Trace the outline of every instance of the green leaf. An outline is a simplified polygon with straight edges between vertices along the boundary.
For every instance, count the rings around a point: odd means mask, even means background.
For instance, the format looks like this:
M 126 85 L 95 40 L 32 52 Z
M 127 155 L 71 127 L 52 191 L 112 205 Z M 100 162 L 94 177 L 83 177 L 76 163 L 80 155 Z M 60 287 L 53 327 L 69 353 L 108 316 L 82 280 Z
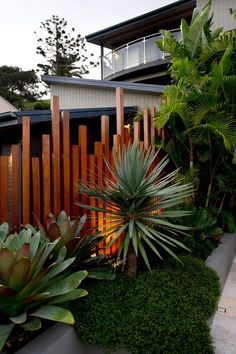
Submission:
M 6 222 L 5 222 L 1 224 L 0 227 L 0 237 L 4 242 L 5 240 L 6 239 L 8 234 L 9 234 L 9 224 Z
M 70 292 L 64 295 L 62 295 L 58 296 L 50 301 L 50 304 L 56 304 L 71 301 L 79 298 L 88 295 L 88 292 L 86 290 L 82 289 L 75 289 Z
M 26 312 L 18 316 L 14 317 L 10 317 L 10 319 L 13 323 L 17 324 L 21 324 L 25 322 L 27 318 L 27 316 Z
M 0 350 L 2 350 L 11 332 L 15 325 L 14 324 L 4 325 L 0 324 Z
M 21 324 L 20 326 L 26 331 L 35 331 L 39 330 L 42 326 L 42 324 L 39 318 L 32 318 L 34 319 L 29 320 L 26 322 Z
M 75 322 L 74 318 L 72 314 L 69 310 L 57 306 L 51 305 L 44 305 L 34 312 L 30 314 L 30 316 L 42 318 L 53 321 L 60 322 L 68 324 L 74 324 Z

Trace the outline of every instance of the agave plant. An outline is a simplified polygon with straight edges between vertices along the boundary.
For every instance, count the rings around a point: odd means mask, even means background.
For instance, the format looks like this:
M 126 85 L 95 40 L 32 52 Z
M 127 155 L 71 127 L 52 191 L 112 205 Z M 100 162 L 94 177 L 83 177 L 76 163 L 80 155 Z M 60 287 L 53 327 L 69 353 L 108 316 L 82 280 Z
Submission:
M 169 219 L 190 214 L 185 210 L 174 211 L 170 208 L 179 204 L 192 194 L 192 185 L 188 184 L 182 185 L 177 179 L 178 169 L 170 173 L 166 173 L 166 168 L 169 160 L 167 156 L 162 159 L 159 163 L 155 164 L 159 153 L 150 147 L 147 151 L 139 149 L 138 144 L 135 143 L 127 148 L 119 151 L 117 156 L 113 151 L 114 168 L 105 160 L 113 179 L 105 179 L 105 185 L 101 187 L 97 186 L 95 187 L 81 182 L 79 188 L 80 192 L 93 197 L 102 202 L 104 207 L 94 207 L 82 205 L 83 207 L 105 213 L 104 219 L 107 221 L 105 229 L 102 233 L 104 237 L 113 237 L 106 246 L 109 247 L 117 240 L 121 240 L 117 256 L 119 258 L 123 252 L 123 260 L 126 265 L 128 276 L 132 277 L 136 277 L 136 263 L 139 252 L 141 254 L 148 268 L 151 269 L 145 247 L 149 246 L 156 255 L 161 258 L 160 249 L 164 250 L 174 257 L 178 258 L 172 251 L 173 247 L 179 246 L 185 248 L 183 244 L 175 239 L 176 233 L 188 231 L 188 227 L 171 223 Z
M 60 240 L 51 242 L 47 239 L 41 241 L 40 232 L 33 234 L 30 228 L 22 230 L 18 235 L 17 233 L 8 235 L 8 223 L 3 223 L 0 227 L 0 350 L 2 349 L 7 339 L 15 325 L 19 325 L 27 330 L 38 330 L 41 326 L 40 318 L 71 324 L 75 323 L 72 313 L 68 310 L 56 305 L 67 301 L 76 299 L 87 294 L 85 290 L 77 288 L 81 282 L 87 275 L 87 271 L 78 271 L 73 273 L 69 268 L 76 258 L 64 260 L 62 256 L 55 262 L 49 262 L 49 257 Z
M 75 264 L 78 269 L 84 269 L 88 270 L 88 276 L 98 279 L 111 279 L 112 275 L 108 269 L 103 266 L 106 265 L 106 261 L 102 255 L 96 255 L 96 249 L 99 243 L 103 240 L 102 236 L 96 233 L 91 234 L 81 235 L 82 230 L 88 217 L 84 215 L 80 218 L 78 217 L 72 221 L 63 209 L 56 220 L 55 216 L 51 213 L 49 213 L 46 219 L 46 230 L 42 225 L 36 215 L 35 217 L 36 223 L 39 228 L 42 239 L 48 239 L 52 242 L 58 239 L 58 242 L 54 248 L 53 253 L 55 259 L 62 254 L 65 258 L 76 257 Z M 30 225 L 25 225 L 29 227 L 34 233 L 38 232 Z

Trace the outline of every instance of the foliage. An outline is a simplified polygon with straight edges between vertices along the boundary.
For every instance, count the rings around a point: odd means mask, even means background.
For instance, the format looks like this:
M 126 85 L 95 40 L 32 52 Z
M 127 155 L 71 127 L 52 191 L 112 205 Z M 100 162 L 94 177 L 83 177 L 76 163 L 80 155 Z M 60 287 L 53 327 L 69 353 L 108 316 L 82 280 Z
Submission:
M 52 17 L 41 23 L 40 28 L 43 33 L 42 37 L 37 38 L 38 45 L 35 52 L 45 59 L 46 63 L 42 63 L 38 64 L 39 71 L 47 75 L 70 76 L 76 76 L 81 78 L 83 75 L 89 73 L 89 66 L 96 66 L 97 64 L 92 60 L 89 61 L 89 57 L 85 44 L 85 38 L 78 34 L 76 34 L 74 28 L 68 31 L 67 26 L 67 21 L 63 18 L 58 17 L 60 16 L 53 15 Z M 93 53 L 89 55 L 93 58 Z
M 38 82 L 39 84 L 38 78 L 34 70 L 23 71 L 21 68 L 17 67 L 7 66 L 5 65 L 0 67 L 0 95 L 12 104 L 18 108 L 23 108 L 25 102 L 34 100 L 39 98 L 42 94 L 39 89 Z
M 106 262 L 102 255 L 96 255 L 96 250 L 99 244 L 103 241 L 103 237 L 98 234 L 89 234 L 89 233 L 82 235 L 82 230 L 88 217 L 84 215 L 80 218 L 78 217 L 72 221 L 63 209 L 56 220 L 55 216 L 51 213 L 48 214 L 46 220 L 46 231 L 35 214 L 35 219 L 36 223 L 39 228 L 42 239 L 49 239 L 51 243 L 58 239 L 58 242 L 53 251 L 53 257 L 56 259 L 62 255 L 65 259 L 75 257 L 75 261 L 74 263 L 78 269 L 87 269 L 89 277 L 107 279 L 112 279 L 112 274 L 108 268 Z M 36 231 L 31 226 L 31 228 L 35 234 Z
M 113 179 L 106 178 L 105 185 L 101 187 L 87 184 L 82 181 L 79 187 L 80 192 L 93 197 L 103 203 L 104 207 L 100 207 L 82 206 L 90 209 L 105 212 L 107 216 L 103 217 L 107 222 L 104 230 L 100 233 L 107 238 L 113 236 L 106 246 L 109 247 L 117 240 L 121 240 L 117 257 L 118 259 L 123 252 L 123 260 L 125 265 L 127 259 L 128 266 L 135 268 L 134 262 L 134 258 L 141 254 L 148 268 L 151 269 L 145 249 L 148 245 L 158 257 L 162 258 L 159 249 L 163 249 L 174 257 L 176 257 L 170 246 L 174 247 L 179 246 L 185 248 L 183 244 L 176 240 L 174 236 L 179 233 L 183 233 L 187 231 L 188 227 L 173 224 L 170 219 L 190 214 L 184 210 L 173 211 L 171 208 L 182 203 L 192 192 L 192 185 L 188 184 L 184 185 L 177 181 L 176 178 L 178 171 L 174 171 L 170 173 L 166 173 L 166 168 L 168 164 L 168 159 L 166 156 L 152 168 L 153 164 L 159 157 L 157 152 L 151 147 L 147 151 L 139 149 L 139 145 L 135 143 L 122 150 L 120 149 L 117 156 L 113 151 L 114 167 L 105 160 L 105 161 Z M 133 269 L 134 277 L 136 276 L 136 269 Z M 133 258 L 131 266 L 129 256 Z
M 56 262 L 50 262 L 49 258 L 58 243 L 58 240 L 51 242 L 47 239 L 42 240 L 39 231 L 33 235 L 30 228 L 24 229 L 18 234 L 16 233 L 8 235 L 9 229 L 7 222 L 0 225 L 0 350 L 2 349 L 7 339 L 15 325 L 19 325 L 26 330 L 38 330 L 41 326 L 40 318 L 71 324 L 75 323 L 72 313 L 58 304 L 84 296 L 88 293 L 84 289 L 78 289 L 81 282 L 87 275 L 86 271 L 71 272 L 69 268 L 74 261 L 74 257 L 66 260 L 62 257 L 58 258 Z
M 36 102 L 33 107 L 34 110 L 49 110 L 50 108 L 50 101 L 46 100 L 43 100 Z
M 209 353 L 213 354 L 213 350 L 207 321 L 215 311 L 220 290 L 219 282 L 216 274 L 201 261 L 191 256 L 180 257 L 185 266 L 174 260 L 165 264 L 152 272 L 140 273 L 138 279 L 132 282 L 123 276 L 117 276 L 114 282 L 104 283 L 99 281 L 86 283 L 86 287 L 89 292 L 89 296 L 73 304 L 73 311 L 76 321 L 76 329 L 81 340 L 93 345 L 98 345 L 108 352 L 125 347 L 131 354 L 156 354 L 167 353 L 190 354 Z
M 236 101 L 235 88 L 236 84 L 235 65 L 236 34 L 235 30 L 224 32 L 220 29 L 211 31 L 211 22 L 212 18 L 210 14 L 211 2 L 209 1 L 200 14 L 195 8 L 190 25 L 183 19 L 180 27 L 182 39 L 179 43 L 169 31 L 161 31 L 164 39 L 156 42 L 160 49 L 169 53 L 171 62 L 170 69 L 172 84 L 165 88 L 159 114 L 157 115 L 156 122 L 159 128 L 166 126 L 169 137 L 164 147 L 171 157 L 175 165 L 179 167 L 182 175 L 190 177 L 193 183 L 197 186 L 194 201 L 196 206 L 217 209 L 216 216 L 219 217 L 222 209 L 226 204 L 229 195 L 235 192 L 235 177 L 236 169 L 234 165 L 235 159 L 236 127 Z

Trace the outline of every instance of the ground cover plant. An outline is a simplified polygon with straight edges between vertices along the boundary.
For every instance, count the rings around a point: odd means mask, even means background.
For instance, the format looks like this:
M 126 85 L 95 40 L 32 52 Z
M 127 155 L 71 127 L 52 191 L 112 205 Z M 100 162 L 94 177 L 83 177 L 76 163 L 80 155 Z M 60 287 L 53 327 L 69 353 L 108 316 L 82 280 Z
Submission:
M 85 287 L 89 293 L 88 297 L 74 303 L 72 308 L 76 321 L 76 329 L 81 340 L 93 345 L 100 345 L 107 353 L 119 348 L 126 348 L 132 354 L 172 354 L 176 353 L 181 354 L 214 354 L 207 321 L 215 311 L 220 289 L 218 278 L 215 273 L 200 260 L 189 255 L 180 257 L 183 264 L 173 259 L 152 270 L 152 274 L 148 271 L 140 272 L 136 280 L 130 280 L 122 274 L 117 274 L 115 281 L 106 283 L 98 281 L 86 283 Z

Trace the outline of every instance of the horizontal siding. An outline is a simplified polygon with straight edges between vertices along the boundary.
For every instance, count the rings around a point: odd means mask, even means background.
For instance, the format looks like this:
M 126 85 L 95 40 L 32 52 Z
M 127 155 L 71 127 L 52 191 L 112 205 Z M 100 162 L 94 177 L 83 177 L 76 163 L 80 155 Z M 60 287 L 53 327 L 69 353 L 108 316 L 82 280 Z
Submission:
M 51 95 L 55 95 L 59 96 L 60 109 L 87 108 L 111 107 L 115 107 L 116 103 L 115 90 L 113 89 L 103 89 L 80 87 L 71 86 L 63 85 L 51 85 Z M 125 95 L 124 102 L 125 106 L 137 106 L 141 108 L 145 107 L 158 106 L 160 94 L 124 91 Z
M 213 28 L 223 27 L 225 31 L 228 30 L 235 28 L 235 22 L 229 12 L 230 7 L 231 8 L 236 9 L 236 0 L 213 0 L 212 3 L 212 12 L 214 13 L 213 24 Z M 197 6 L 200 10 L 201 9 L 205 6 L 208 1 L 209 0 L 197 0 Z

